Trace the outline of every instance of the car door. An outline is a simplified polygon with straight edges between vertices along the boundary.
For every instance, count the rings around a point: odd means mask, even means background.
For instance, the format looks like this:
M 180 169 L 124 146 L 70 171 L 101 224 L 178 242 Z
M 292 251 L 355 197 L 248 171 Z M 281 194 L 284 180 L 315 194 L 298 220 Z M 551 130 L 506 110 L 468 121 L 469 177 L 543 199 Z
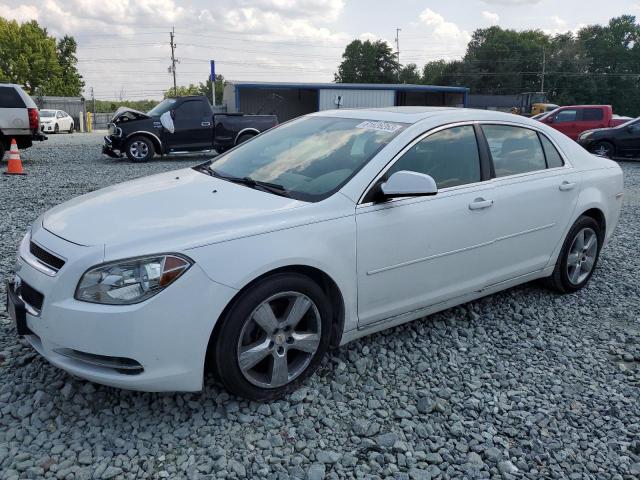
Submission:
M 200 150 L 212 148 L 212 136 L 213 128 L 212 124 L 213 116 L 211 109 L 207 107 L 204 102 L 198 99 L 186 100 L 176 107 L 174 111 L 174 126 L 175 130 L 173 134 L 169 134 L 166 142 L 170 151 L 179 151 Z
M 433 131 L 408 145 L 386 171 L 381 172 L 379 180 L 384 181 L 394 172 L 405 170 L 428 174 L 434 178 L 440 191 L 433 197 L 407 197 L 376 203 L 367 194 L 356 209 L 357 246 L 358 312 L 360 325 L 376 323 L 470 292 L 486 283 L 490 275 L 491 262 L 487 255 L 487 248 L 494 241 L 492 224 L 496 221 L 492 206 L 493 193 L 489 178 L 488 161 L 481 162 L 474 125 L 462 125 Z
M 547 264 L 555 248 L 564 238 L 577 201 L 579 190 L 579 176 L 560 154 L 558 149 L 548 137 L 542 133 L 527 127 L 501 124 L 484 124 L 482 130 L 489 146 L 495 173 L 493 197 L 494 201 L 494 213 L 499 219 L 499 223 L 494 225 L 496 240 L 491 249 L 490 255 L 493 260 L 494 284 L 543 269 Z
M 552 127 L 573 139 L 577 139 L 577 124 L 579 117 L 579 113 L 577 109 L 566 109 L 560 111 L 552 117 Z
M 637 155 L 640 151 L 640 122 L 613 130 L 612 140 L 614 140 L 617 153 L 621 155 Z

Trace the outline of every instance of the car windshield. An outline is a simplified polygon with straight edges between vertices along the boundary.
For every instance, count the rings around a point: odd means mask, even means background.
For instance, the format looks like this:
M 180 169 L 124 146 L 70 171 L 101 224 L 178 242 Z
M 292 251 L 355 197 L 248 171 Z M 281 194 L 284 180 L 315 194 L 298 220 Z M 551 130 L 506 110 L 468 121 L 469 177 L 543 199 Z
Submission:
M 640 122 L 640 117 L 638 117 L 630 120 L 622 124 L 617 126 L 616 128 L 625 128 L 629 126 L 633 125 L 639 122 Z
M 55 111 L 49 110 L 42 110 L 39 113 L 41 118 L 42 117 L 54 117 L 56 113 Z
M 275 184 L 288 196 L 305 201 L 318 201 L 331 195 L 343 185 L 394 137 L 406 127 L 404 123 L 373 121 L 358 119 L 312 116 L 298 119 L 279 126 L 213 160 L 210 169 L 217 175 Z
M 165 99 L 153 108 L 147 112 L 148 115 L 153 116 L 159 116 L 166 112 L 170 110 L 176 102 L 176 99 Z

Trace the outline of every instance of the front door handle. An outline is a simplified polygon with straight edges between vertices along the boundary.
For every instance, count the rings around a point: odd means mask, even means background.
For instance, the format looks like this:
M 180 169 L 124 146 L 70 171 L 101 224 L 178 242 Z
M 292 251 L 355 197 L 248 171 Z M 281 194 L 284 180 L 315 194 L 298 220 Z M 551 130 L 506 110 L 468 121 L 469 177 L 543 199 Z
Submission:
M 559 187 L 560 190 L 563 191 L 568 191 L 573 189 L 576 185 L 576 183 L 574 182 L 563 181 Z
M 209 122 L 203 122 L 202 121 L 201 126 L 206 127 L 208 127 L 212 124 Z
M 494 202 L 492 201 L 494 200 L 485 200 L 484 198 L 480 197 L 476 198 L 473 202 L 469 204 L 469 209 L 472 210 L 478 210 L 488 208 L 492 206 Z

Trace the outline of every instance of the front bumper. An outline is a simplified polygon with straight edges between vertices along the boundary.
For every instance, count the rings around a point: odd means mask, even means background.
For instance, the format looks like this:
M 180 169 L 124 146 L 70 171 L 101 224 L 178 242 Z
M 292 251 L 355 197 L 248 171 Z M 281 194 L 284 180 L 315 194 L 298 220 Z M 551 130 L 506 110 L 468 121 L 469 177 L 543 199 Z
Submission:
M 55 132 L 55 124 L 41 124 L 40 129 L 40 131 L 44 133 L 46 132 L 50 133 Z
M 93 264 L 103 262 L 103 247 L 82 247 L 65 241 L 40 228 L 33 232 L 32 239 L 43 247 L 66 258 L 66 264 L 54 275 L 46 274 L 34 267 L 33 262 L 24 260 L 29 254 L 21 247 L 16 276 L 21 281 L 44 296 L 40 311 L 26 313 L 27 342 L 52 364 L 82 378 L 115 387 L 146 391 L 199 391 L 202 387 L 206 351 L 212 330 L 225 305 L 234 297 L 236 290 L 211 281 L 196 263 L 173 285 L 146 301 L 136 305 L 114 306 L 80 302 L 73 298 L 76 286 L 83 272 Z
M 113 158 L 122 158 L 123 154 L 119 145 L 114 145 L 114 140 L 109 136 L 104 136 L 104 142 L 102 148 L 102 153 L 109 156 Z

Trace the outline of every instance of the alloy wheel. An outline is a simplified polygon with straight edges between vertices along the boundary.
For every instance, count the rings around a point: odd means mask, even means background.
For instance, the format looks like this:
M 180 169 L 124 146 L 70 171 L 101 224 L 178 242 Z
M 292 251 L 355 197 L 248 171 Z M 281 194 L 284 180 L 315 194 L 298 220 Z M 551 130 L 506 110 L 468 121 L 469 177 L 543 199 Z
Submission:
M 283 292 L 272 296 L 263 301 L 245 320 L 237 346 L 237 362 L 244 377 L 252 384 L 264 388 L 276 388 L 288 384 L 304 372 L 318 350 L 321 339 L 321 318 L 318 308 L 310 298 L 300 292 Z
M 129 150 L 132 156 L 137 159 L 142 159 L 146 158 L 149 152 L 148 146 L 145 142 L 137 140 L 131 143 Z
M 587 227 L 582 229 L 576 234 L 569 250 L 567 261 L 567 275 L 570 282 L 574 285 L 578 285 L 584 281 L 589 275 L 593 269 L 597 257 L 598 249 L 598 238 L 596 232 L 591 228 Z
M 611 155 L 611 149 L 607 146 L 603 144 L 600 144 L 597 149 L 593 150 L 596 155 L 609 158 Z

